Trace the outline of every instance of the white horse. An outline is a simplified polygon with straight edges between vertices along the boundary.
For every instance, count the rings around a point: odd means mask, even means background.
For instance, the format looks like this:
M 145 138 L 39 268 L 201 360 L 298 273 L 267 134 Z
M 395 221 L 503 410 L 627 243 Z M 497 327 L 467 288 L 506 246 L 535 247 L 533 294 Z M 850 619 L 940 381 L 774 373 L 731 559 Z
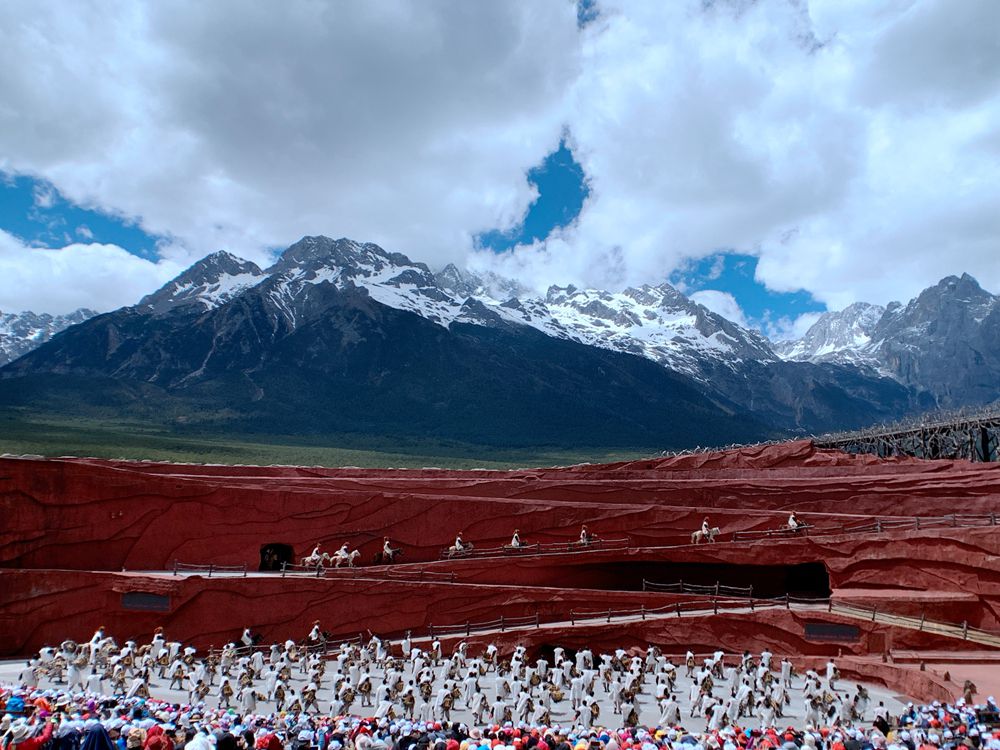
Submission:
M 317 555 L 312 555 L 302 558 L 301 563 L 301 567 L 315 569 L 326 566 L 334 560 L 329 553 L 324 552 Z
M 466 554 L 472 551 L 475 546 L 471 543 L 464 543 L 461 548 L 460 548 L 455 545 L 450 546 L 444 555 L 449 558 Z
M 720 535 L 720 527 L 712 527 L 706 537 L 705 533 L 700 529 L 692 533 L 691 538 L 691 544 L 698 544 L 705 540 L 713 544 L 716 536 Z
M 346 554 L 344 554 L 339 551 L 335 554 L 334 568 L 339 568 L 342 564 L 346 564 L 348 568 L 355 568 L 355 561 L 360 555 L 360 551 L 356 549 Z

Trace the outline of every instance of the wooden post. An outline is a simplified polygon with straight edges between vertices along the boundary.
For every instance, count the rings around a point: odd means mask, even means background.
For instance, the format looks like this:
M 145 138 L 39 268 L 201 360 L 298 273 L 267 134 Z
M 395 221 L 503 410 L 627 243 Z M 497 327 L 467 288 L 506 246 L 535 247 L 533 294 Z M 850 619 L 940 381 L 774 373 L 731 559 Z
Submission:
M 925 618 L 925 612 L 921 613 L 920 623 L 918 629 L 918 631 L 922 631 L 924 626 Z
M 536 609 L 535 618 L 535 627 L 536 629 L 540 627 L 540 619 L 538 611 Z
M 175 559 L 173 567 L 173 575 L 176 576 L 178 575 L 178 561 Z
M 470 623 L 467 619 L 466 626 L 466 636 L 469 637 L 471 632 L 471 628 Z
M 644 604 L 641 604 L 641 608 L 640 612 L 641 614 L 641 618 L 644 622 L 645 618 L 645 608 Z
M 247 565 L 245 562 L 243 565 L 243 577 L 246 578 L 247 576 Z
M 575 625 L 575 615 L 573 610 L 570 610 L 571 625 Z
M 713 606 L 714 614 L 718 615 L 718 602 L 717 598 L 713 598 Z
M 283 561 L 281 565 L 281 577 L 284 578 L 286 574 L 287 562 Z
M 963 640 L 967 640 L 968 630 L 968 622 L 964 620 L 962 624 Z
M 872 609 L 872 617 L 871 619 L 874 623 L 876 619 L 877 609 L 878 608 L 874 607 Z
M 214 563 L 211 563 L 209 567 L 208 576 L 210 579 L 212 575 L 214 570 Z
M 786 609 L 790 609 L 790 600 L 789 595 L 787 592 L 785 595 L 785 599 Z
M 679 619 L 681 616 L 681 607 L 679 602 L 676 602 L 675 604 L 677 616 Z
M 720 583 L 717 579 L 717 582 L 715 586 L 715 596 L 718 597 L 720 589 Z
M 504 617 L 502 614 L 500 617 L 500 631 L 504 633 Z
M 750 602 L 750 606 L 751 612 L 754 612 L 755 610 L 754 605 L 754 601 L 751 595 Z
M 611 621 L 612 611 L 610 607 L 607 612 L 607 622 L 610 623 Z

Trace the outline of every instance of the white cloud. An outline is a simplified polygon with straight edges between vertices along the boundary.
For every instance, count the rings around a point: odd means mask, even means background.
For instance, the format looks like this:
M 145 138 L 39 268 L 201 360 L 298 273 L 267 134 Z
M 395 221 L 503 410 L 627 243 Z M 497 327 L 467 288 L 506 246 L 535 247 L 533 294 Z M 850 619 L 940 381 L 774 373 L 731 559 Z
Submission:
M 1000 27 L 1000 4 L 989 0 L 867 3 L 826 0 L 803 3 L 653 3 L 605 0 L 600 21 L 587 28 L 581 72 L 571 98 L 574 151 L 590 179 L 591 194 L 578 221 L 547 245 L 521 249 L 498 264 L 507 269 L 562 269 L 570 282 L 598 285 L 632 284 L 662 277 L 691 259 L 727 249 L 759 256 L 757 279 L 775 291 L 809 290 L 820 301 L 837 308 L 858 300 L 877 302 L 908 298 L 946 275 L 970 271 L 988 288 L 1000 291 L 1000 151 L 996 134 L 1000 131 L 1000 50 L 994 31 Z M 613 250 L 615 264 L 604 264 Z
M 719 254 L 713 261 L 711 267 L 706 275 L 706 279 L 711 280 L 718 280 L 725 268 L 725 255 Z
M 536 287 L 568 282 L 609 286 L 658 281 L 689 260 L 724 250 L 758 255 L 757 278 L 775 291 L 807 290 L 832 307 L 908 297 L 947 274 L 969 271 L 993 291 L 1000 291 L 1000 139 L 1000 51 L 996 42 L 1000 4 L 991 0 L 911 0 L 786 2 L 602 0 L 599 19 L 577 30 L 574 4 L 563 0 L 457 4 L 446 0 L 246 5 L 235 1 L 64 3 L 53 0 L 15 0 L 0 5 L 0 168 L 45 177 L 68 199 L 137 219 L 147 231 L 173 238 L 163 257 L 181 264 L 221 247 L 266 264 L 270 249 L 314 232 L 371 240 L 435 265 L 463 258 L 479 230 L 517 225 L 534 195 L 524 173 L 556 146 L 565 127 L 589 180 L 590 194 L 576 223 L 538 244 L 496 259 L 480 253 L 473 262 L 512 272 Z
M 690 299 L 729 320 L 745 328 L 753 328 L 739 304 L 733 295 L 727 292 L 715 290 L 700 290 L 689 295 Z
M 18 0 L 0 5 L 0 155 L 0 167 L 46 177 L 70 200 L 139 218 L 146 231 L 172 237 L 194 258 L 223 247 L 254 260 L 267 260 L 266 248 L 287 245 L 306 234 L 324 233 L 373 241 L 431 262 L 462 259 L 477 231 L 516 224 L 534 196 L 525 172 L 558 145 L 564 122 L 564 98 L 577 73 L 579 41 L 574 5 L 569 2 L 452 3 L 447 0 L 247 5 L 239 0 L 71 4 L 50 0 Z
M 136 303 L 142 296 L 158 288 L 183 270 L 183 265 L 170 261 L 153 262 L 136 257 L 118 246 L 102 244 L 73 244 L 57 249 L 27 247 L 14 236 L 0 230 L 0 310 L 7 312 L 33 311 L 61 314 L 85 307 L 101 312 Z
M 55 190 L 49 185 L 41 183 L 34 187 L 33 194 L 34 205 L 39 208 L 46 209 L 51 208 L 54 204 L 57 196 Z
M 773 321 L 769 316 L 764 322 L 764 333 L 773 341 L 797 340 L 801 338 L 820 317 L 822 313 L 816 312 L 802 313 L 794 318 L 783 316 Z

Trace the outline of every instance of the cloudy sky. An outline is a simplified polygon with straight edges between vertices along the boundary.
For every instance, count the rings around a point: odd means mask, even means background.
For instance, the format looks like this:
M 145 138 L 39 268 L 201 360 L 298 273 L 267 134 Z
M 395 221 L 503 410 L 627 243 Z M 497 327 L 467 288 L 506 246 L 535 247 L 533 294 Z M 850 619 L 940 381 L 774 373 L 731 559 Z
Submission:
M 135 301 L 206 253 L 223 248 L 266 265 L 277 251 L 308 233 L 370 240 L 436 267 L 452 261 L 492 267 L 540 288 L 558 282 L 614 288 L 669 279 L 707 304 L 773 333 L 787 335 L 825 309 L 908 298 L 946 275 L 970 272 L 989 290 L 1000 293 L 1000 4 L 992 0 L 597 0 L 580 6 L 570 0 L 294 2 L 7 0 L 0 13 L 0 310 L 65 312 L 83 304 L 102 311 Z

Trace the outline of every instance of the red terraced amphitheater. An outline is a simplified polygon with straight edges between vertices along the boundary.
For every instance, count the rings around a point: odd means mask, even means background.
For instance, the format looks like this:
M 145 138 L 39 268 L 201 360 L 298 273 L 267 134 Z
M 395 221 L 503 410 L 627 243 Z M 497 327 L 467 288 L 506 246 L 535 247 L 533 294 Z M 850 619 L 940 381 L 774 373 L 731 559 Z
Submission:
M 926 699 L 950 697 L 959 690 L 963 665 L 1000 661 L 1000 546 L 994 514 L 1000 513 L 1000 465 L 954 461 L 884 460 L 818 449 L 804 441 L 765 447 L 605 465 L 512 471 L 382 470 L 186 465 L 77 459 L 0 458 L 0 653 L 16 657 L 67 637 L 86 639 L 102 623 L 120 638 L 145 637 L 162 623 L 171 637 L 206 647 L 233 639 L 249 623 L 267 640 L 302 637 L 316 618 L 338 637 L 373 631 L 391 637 L 404 631 L 533 648 L 659 644 L 666 652 L 754 649 L 817 659 L 842 653 L 842 670 Z M 313 573 L 270 571 L 276 561 L 298 562 L 318 541 L 330 552 L 345 542 L 360 549 L 362 568 Z M 385 535 L 405 551 L 400 565 L 376 566 L 371 562 Z M 442 561 L 441 554 L 460 529 L 477 548 L 469 557 Z M 692 545 L 690 537 L 706 515 L 722 531 L 717 544 Z M 791 510 L 811 528 L 795 534 L 769 533 L 785 524 Z M 574 544 L 585 522 L 603 541 L 587 548 Z M 515 553 L 503 550 L 516 526 L 529 548 Z

